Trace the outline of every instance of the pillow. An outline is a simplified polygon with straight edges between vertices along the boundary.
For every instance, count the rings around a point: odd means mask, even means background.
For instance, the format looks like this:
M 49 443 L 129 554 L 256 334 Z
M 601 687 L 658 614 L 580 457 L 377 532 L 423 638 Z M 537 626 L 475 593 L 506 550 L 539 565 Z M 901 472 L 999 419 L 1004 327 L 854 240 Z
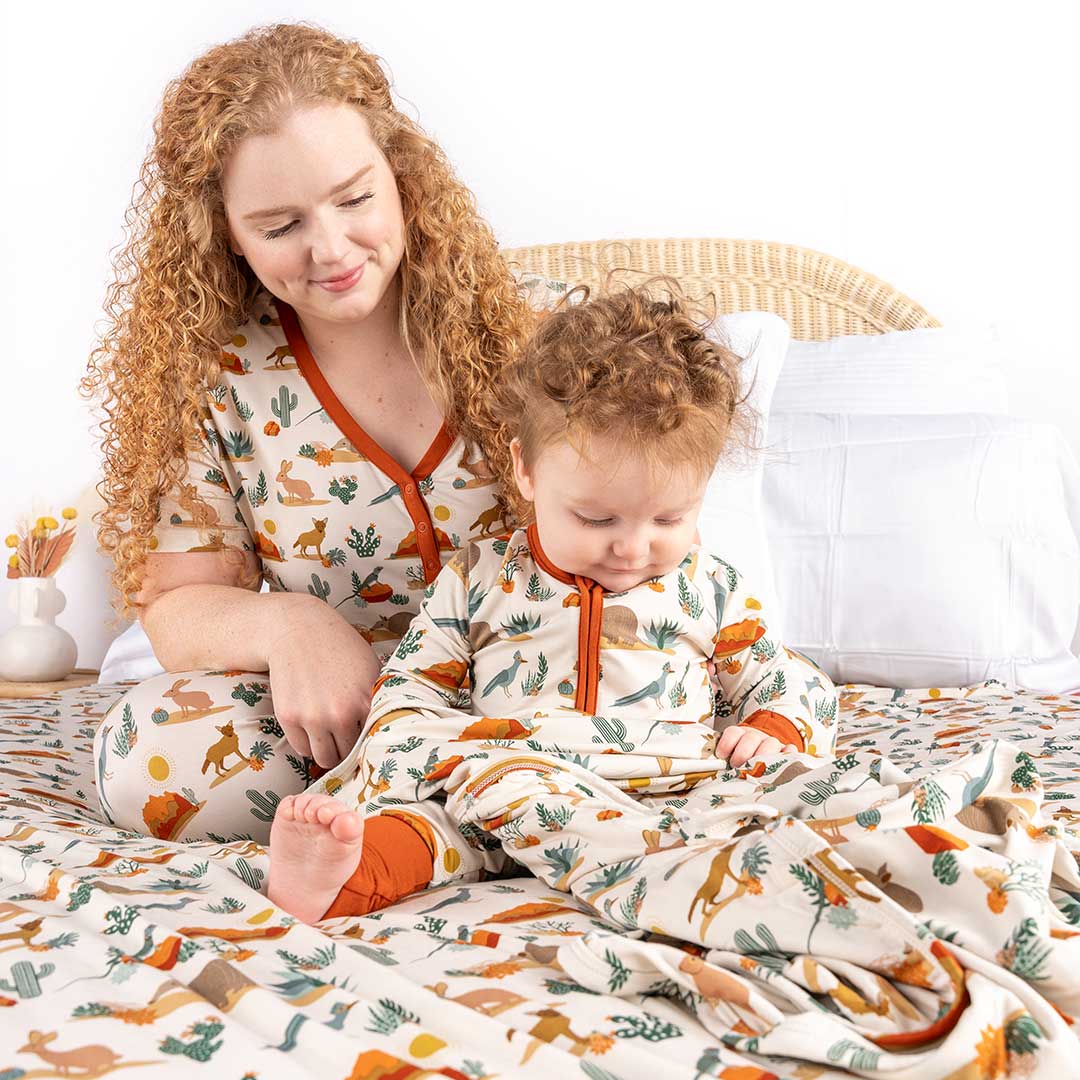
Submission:
M 968 414 L 929 416 L 875 416 L 772 413 L 770 428 L 773 453 L 766 465 L 763 489 L 766 519 L 786 621 L 786 644 L 806 652 L 838 682 L 861 682 L 894 687 L 962 686 L 996 678 L 1016 687 L 1056 693 L 1080 689 L 1080 660 L 1076 656 L 1080 595 L 1080 468 L 1058 427 L 1009 417 Z
M 749 458 L 719 465 L 708 483 L 699 519 L 700 546 L 735 566 L 763 605 L 763 615 L 772 635 L 781 636 L 785 612 L 777 590 L 762 504 L 763 457 L 753 452 Z M 742 312 L 718 317 L 715 325 L 721 338 L 739 355 L 746 358 L 742 371 L 744 392 L 749 387 L 748 406 L 757 416 L 756 448 L 768 445 L 768 419 L 774 392 L 789 348 L 790 328 L 779 316 L 764 312 Z
M 141 681 L 164 672 L 140 623 L 135 621 L 111 643 L 102 662 L 98 682 L 104 684 L 114 683 L 131 680 Z
M 843 336 L 820 342 L 793 341 L 773 399 L 774 412 L 909 414 L 973 413 L 1002 414 L 1008 413 L 1006 380 L 1001 347 L 994 332 L 932 328 L 872 335 Z

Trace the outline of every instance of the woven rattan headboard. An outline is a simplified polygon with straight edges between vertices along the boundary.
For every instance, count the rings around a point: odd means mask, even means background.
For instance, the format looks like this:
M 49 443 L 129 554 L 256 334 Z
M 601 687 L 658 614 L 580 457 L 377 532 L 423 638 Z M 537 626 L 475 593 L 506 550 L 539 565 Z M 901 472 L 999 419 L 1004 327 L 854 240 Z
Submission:
M 693 296 L 712 290 L 723 312 L 764 310 L 776 313 L 789 323 L 794 339 L 821 340 L 848 334 L 876 334 L 888 331 L 941 326 L 921 306 L 880 279 L 828 255 L 796 246 L 745 240 L 693 238 L 574 242 L 503 250 L 506 260 L 520 269 L 575 284 L 596 285 L 606 272 L 617 267 L 675 276 Z

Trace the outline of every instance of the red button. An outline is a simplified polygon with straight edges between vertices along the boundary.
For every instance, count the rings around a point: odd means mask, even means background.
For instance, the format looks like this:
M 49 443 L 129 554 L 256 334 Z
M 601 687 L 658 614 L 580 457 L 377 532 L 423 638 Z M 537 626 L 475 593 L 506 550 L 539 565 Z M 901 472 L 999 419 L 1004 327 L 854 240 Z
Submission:
M 440 569 L 440 565 L 437 561 L 431 560 L 427 560 L 424 565 L 428 572 L 434 573 Z
M 418 531 L 421 533 L 426 533 L 430 530 L 426 522 L 420 522 L 417 526 Z
M 404 490 L 406 495 L 411 495 L 415 493 L 415 487 L 411 484 L 407 484 Z

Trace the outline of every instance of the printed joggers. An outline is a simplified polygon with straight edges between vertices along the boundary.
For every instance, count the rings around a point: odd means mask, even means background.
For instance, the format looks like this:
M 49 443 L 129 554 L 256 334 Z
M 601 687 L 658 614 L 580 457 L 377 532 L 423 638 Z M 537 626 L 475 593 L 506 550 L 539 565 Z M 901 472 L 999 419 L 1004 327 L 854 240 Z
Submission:
M 94 754 L 97 788 L 102 810 L 109 823 L 165 840 L 218 840 L 251 839 L 265 844 L 279 798 L 304 790 L 320 770 L 289 745 L 274 715 L 267 673 L 227 671 L 191 671 L 158 675 L 135 686 L 114 704 L 99 726 L 95 737 Z

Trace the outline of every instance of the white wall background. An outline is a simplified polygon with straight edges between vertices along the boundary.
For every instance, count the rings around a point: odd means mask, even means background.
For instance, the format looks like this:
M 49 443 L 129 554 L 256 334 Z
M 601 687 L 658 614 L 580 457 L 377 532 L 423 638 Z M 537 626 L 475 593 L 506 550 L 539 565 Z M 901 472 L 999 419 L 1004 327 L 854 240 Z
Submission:
M 738 0 L 509 5 L 499 2 L 381 4 L 327 0 L 191 1 L 166 6 L 133 0 L 6 7 L 2 40 L 4 163 L 0 173 L 5 319 L 0 467 L 0 536 L 33 507 L 70 503 L 95 477 L 97 466 L 89 415 L 74 388 L 89 352 L 122 222 L 163 86 L 201 50 L 259 23 L 306 19 L 360 40 L 386 60 L 402 104 L 441 142 L 505 245 L 631 236 L 730 236 L 793 242 L 841 257 L 889 281 L 950 326 L 995 324 L 1010 353 L 1009 381 L 1014 413 L 1058 422 L 1080 453 L 1080 360 L 1076 330 L 1080 116 L 1078 6 L 1070 0 L 914 0 L 868 3 L 863 0 Z M 77 598 L 59 621 L 77 633 L 81 665 L 98 666 L 104 646 L 105 582 L 92 598 L 83 584 L 97 559 L 85 521 L 72 562 L 59 584 Z

